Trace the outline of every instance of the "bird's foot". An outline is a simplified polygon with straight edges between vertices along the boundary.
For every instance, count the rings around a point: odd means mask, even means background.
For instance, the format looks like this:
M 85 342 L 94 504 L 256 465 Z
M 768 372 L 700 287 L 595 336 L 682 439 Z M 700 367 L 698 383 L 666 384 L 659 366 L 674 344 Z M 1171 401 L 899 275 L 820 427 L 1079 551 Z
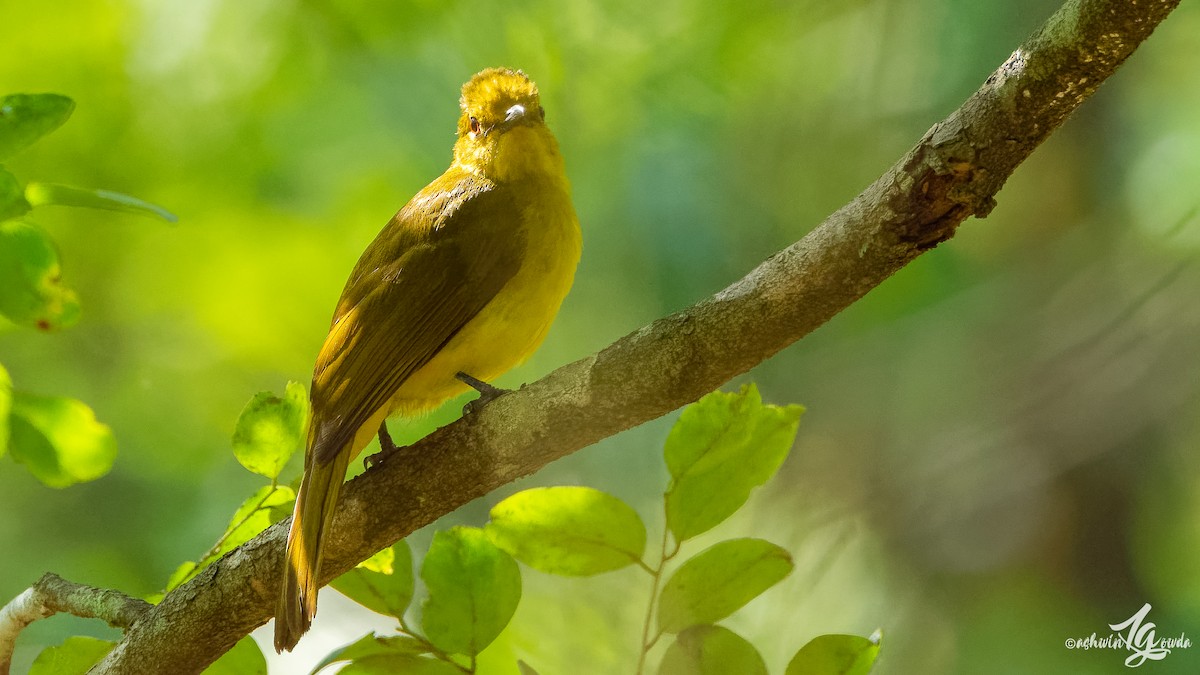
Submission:
M 499 388 L 462 372 L 456 373 L 456 378 L 479 392 L 479 397 L 465 404 L 463 408 L 463 415 L 467 416 L 477 412 L 493 400 L 505 394 L 510 393 L 510 390 Z
M 409 446 L 399 447 L 394 443 L 386 426 L 386 421 L 381 423 L 378 433 L 379 443 L 381 448 L 380 452 L 369 455 L 363 458 L 364 469 L 369 469 L 384 462 L 401 451 L 407 449 Z

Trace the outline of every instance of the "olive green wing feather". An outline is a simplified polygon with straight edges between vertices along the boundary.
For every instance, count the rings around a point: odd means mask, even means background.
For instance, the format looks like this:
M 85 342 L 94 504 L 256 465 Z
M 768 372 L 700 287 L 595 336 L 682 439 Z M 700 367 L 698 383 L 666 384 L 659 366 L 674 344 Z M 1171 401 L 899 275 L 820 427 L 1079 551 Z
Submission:
M 313 412 L 310 440 L 311 460 L 325 464 L 349 443 L 361 426 L 389 400 L 408 377 L 426 363 L 499 293 L 520 267 L 524 250 L 520 209 L 502 188 L 467 176 L 454 181 L 445 176 L 418 195 L 396 217 L 364 253 L 342 295 L 331 330 L 317 360 L 312 387 Z

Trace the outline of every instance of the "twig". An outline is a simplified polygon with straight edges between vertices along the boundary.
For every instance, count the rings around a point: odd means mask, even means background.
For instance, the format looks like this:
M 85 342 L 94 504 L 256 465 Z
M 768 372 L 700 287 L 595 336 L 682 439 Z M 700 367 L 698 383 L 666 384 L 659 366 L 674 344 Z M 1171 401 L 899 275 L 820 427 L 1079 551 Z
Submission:
M 646 657 L 661 636 L 661 628 L 652 638 L 650 634 L 651 626 L 658 597 L 658 593 L 663 573 L 668 562 L 679 551 L 679 542 L 675 541 L 674 550 L 668 554 L 669 529 L 664 522 L 659 561 L 658 566 L 651 570 L 653 580 L 646 613 L 644 619 L 640 652 L 635 675 L 643 675 Z
M 0 610 L 0 675 L 8 675 L 16 639 L 22 630 L 35 621 L 62 612 L 85 618 L 99 618 L 116 628 L 127 629 L 153 606 L 148 603 L 113 590 L 96 588 L 68 581 L 52 573 L 48 573 L 20 594 Z

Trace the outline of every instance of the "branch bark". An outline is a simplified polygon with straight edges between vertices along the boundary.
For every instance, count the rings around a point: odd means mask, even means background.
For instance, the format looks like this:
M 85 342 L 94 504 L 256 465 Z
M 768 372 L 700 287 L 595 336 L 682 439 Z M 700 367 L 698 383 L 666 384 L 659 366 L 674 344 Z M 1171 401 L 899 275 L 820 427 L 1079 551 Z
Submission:
M 350 482 L 345 488 L 323 567 L 323 584 L 389 544 L 462 505 L 574 451 L 687 404 L 805 336 L 928 249 L 951 237 L 967 216 L 986 216 L 995 204 L 994 196 L 1018 165 L 1119 67 L 1180 0 L 1068 0 L 1043 26 L 1011 55 L 959 109 L 937 124 L 878 180 L 801 240 L 772 256 L 742 279 L 712 297 L 632 333 L 597 354 L 568 365 L 421 440 L 401 462 L 386 463 Z M 123 640 L 92 673 L 197 673 L 270 617 L 282 572 L 286 520 L 234 551 L 173 592 L 133 624 Z
M 8 675 L 16 637 L 25 627 L 37 620 L 46 618 L 58 612 L 63 612 L 86 618 L 99 618 L 116 628 L 128 628 L 144 613 L 153 607 L 148 603 L 128 596 L 116 591 L 91 587 L 71 582 L 51 573 L 45 573 L 34 585 L 27 589 L 0 610 L 0 675 Z

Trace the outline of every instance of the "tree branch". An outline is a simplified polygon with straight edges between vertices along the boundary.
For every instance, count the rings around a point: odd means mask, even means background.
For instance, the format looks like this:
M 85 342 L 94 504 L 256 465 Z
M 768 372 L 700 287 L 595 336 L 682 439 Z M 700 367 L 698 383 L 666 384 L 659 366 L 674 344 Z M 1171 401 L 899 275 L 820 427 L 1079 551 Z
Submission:
M 11 664 L 11 658 L 16 639 L 21 630 L 35 621 L 62 612 L 85 618 L 100 618 L 116 628 L 129 628 L 135 620 L 152 607 L 149 603 L 112 590 L 100 589 L 71 582 L 51 573 L 46 573 L 43 577 L 0 610 L 0 675 L 8 675 Z
M 800 241 L 779 252 L 731 286 L 712 297 L 628 335 L 597 354 L 568 365 L 421 440 L 401 462 L 387 463 L 353 480 L 345 488 L 323 567 L 323 584 L 380 549 L 462 505 L 574 451 L 687 404 L 808 334 L 922 253 L 952 236 L 960 223 L 972 214 L 983 218 L 995 205 L 994 196 L 1016 167 L 1144 41 L 1180 0 L 1069 0 L 957 110 L 935 126 L 885 174 Z M 286 520 L 234 551 L 173 592 L 131 627 L 124 639 L 92 673 L 197 673 L 270 617 L 281 579 Z

